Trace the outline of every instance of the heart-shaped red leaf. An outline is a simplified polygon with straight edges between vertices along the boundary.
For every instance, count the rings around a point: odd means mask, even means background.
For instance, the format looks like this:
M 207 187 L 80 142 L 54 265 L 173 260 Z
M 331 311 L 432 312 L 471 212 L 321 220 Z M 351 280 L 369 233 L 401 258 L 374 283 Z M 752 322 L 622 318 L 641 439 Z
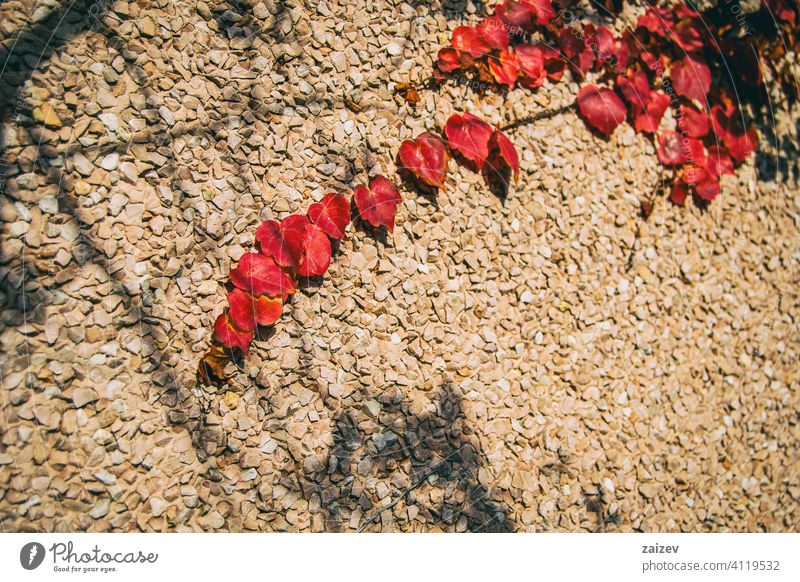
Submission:
M 753 128 L 744 129 L 740 111 L 733 105 L 724 106 L 714 105 L 711 110 L 711 120 L 715 132 L 726 146 L 732 158 L 738 163 L 742 163 L 750 153 L 755 150 L 757 142 L 757 134 Z
M 496 57 L 489 58 L 489 68 L 494 78 L 497 83 L 506 85 L 510 88 L 513 88 L 519 73 L 519 66 L 515 54 L 504 50 Z
M 646 74 L 642 70 L 626 76 L 622 75 L 617 77 L 616 84 L 625 100 L 629 103 L 630 109 L 632 113 L 637 114 L 645 110 L 646 106 L 650 99 L 651 90 L 650 83 Z
M 490 125 L 469 113 L 453 114 L 446 123 L 445 132 L 450 148 L 456 150 L 469 160 L 475 163 L 479 168 L 483 168 L 489 154 L 489 143 L 493 130 Z
M 474 58 L 477 58 L 490 52 L 492 47 L 485 41 L 477 29 L 467 26 L 460 26 L 453 30 L 451 42 L 452 47 L 460 52 L 468 54 Z
M 495 7 L 495 14 L 509 26 L 523 30 L 526 30 L 530 28 L 535 17 L 531 8 L 524 0 L 506 0 Z
M 524 4 L 528 6 L 531 11 L 535 14 L 538 24 L 545 25 L 551 21 L 555 15 L 555 10 L 554 10 L 550 0 L 524 0 Z
M 496 129 L 491 136 L 489 146 L 490 154 L 489 159 L 490 165 L 494 168 L 499 168 L 505 166 L 510 168 L 514 174 L 516 180 L 519 176 L 519 157 L 513 144 L 500 130 Z
M 708 148 L 708 154 L 706 158 L 705 167 L 708 173 L 718 177 L 724 174 L 734 175 L 734 163 L 730 156 L 728 151 L 723 147 L 714 145 Z
M 385 226 L 389 232 L 393 232 L 395 217 L 398 205 L 402 199 L 395 186 L 385 177 L 378 175 L 371 179 L 368 188 L 362 185 L 356 188 L 354 194 L 354 200 L 361 217 L 374 227 Z
M 290 215 L 283 219 L 280 223 L 274 220 L 265 221 L 257 228 L 255 236 L 259 243 L 261 250 L 265 255 L 273 257 L 280 266 L 296 269 L 298 265 L 298 245 L 304 234 L 308 221 L 305 216 L 297 215 Z
M 285 301 L 288 295 L 296 291 L 291 277 L 277 264 L 273 258 L 257 253 L 246 253 L 241 258 L 237 267 L 231 271 L 230 276 L 231 280 L 235 286 L 254 295 L 266 295 L 270 297 L 278 297 Z
M 308 211 L 308 216 L 313 223 L 320 229 L 331 237 L 339 240 L 343 238 L 345 230 L 350 221 L 350 205 L 346 198 L 341 194 L 329 193 L 318 203 L 311 204 Z
M 406 140 L 400 145 L 399 156 L 402 165 L 424 183 L 437 188 L 443 187 L 447 172 L 447 163 L 449 159 L 449 155 L 443 142 L 435 135 L 429 132 L 425 132 L 413 140 Z
M 711 85 L 711 74 L 710 69 L 701 56 L 696 54 L 690 54 L 681 60 L 673 64 L 669 74 L 675 90 L 677 94 L 690 99 L 695 99 L 704 104 Z
M 515 49 L 517 59 L 521 72 L 520 84 L 530 89 L 540 87 L 544 82 L 545 76 L 545 60 L 543 50 L 538 46 L 526 43 L 518 45 Z
M 457 70 L 462 67 L 461 59 L 457 50 L 451 47 L 446 47 L 439 50 L 437 57 L 437 65 L 440 71 L 447 73 Z
M 639 113 L 634 116 L 634 126 L 637 132 L 652 133 L 656 132 L 665 112 L 669 105 L 670 101 L 669 96 L 662 92 L 652 91 L 648 102 L 646 103 L 645 110 Z
M 678 121 L 678 126 L 681 130 L 686 132 L 690 137 L 697 138 L 702 138 L 708 134 L 710 126 L 709 118 L 705 111 L 700 111 L 691 105 L 683 104 L 680 107 L 680 117 Z
M 227 299 L 230 307 L 228 317 L 235 327 L 245 332 L 252 331 L 258 325 L 272 325 L 281 315 L 283 303 L 279 298 L 272 298 L 265 296 L 254 297 L 248 293 L 238 288 L 234 288 L 228 295 Z
M 701 198 L 707 201 L 712 201 L 720 193 L 720 184 L 717 177 L 706 174 L 705 178 L 695 185 L 695 190 Z
M 225 314 L 221 314 L 217 319 L 214 326 L 216 339 L 223 345 L 230 348 L 240 348 L 246 355 L 253 335 L 253 331 L 243 331 L 238 329 L 233 325 Z
M 483 40 L 493 48 L 504 50 L 508 50 L 509 40 L 509 36 L 507 28 L 501 19 L 496 16 L 491 16 L 483 19 L 476 27 Z
M 606 135 L 610 135 L 618 125 L 622 123 L 626 116 L 626 107 L 618 95 L 609 88 L 587 85 L 580 90 L 577 97 L 577 101 L 580 112 L 590 125 Z
M 681 136 L 678 132 L 670 130 L 663 133 L 658 136 L 657 155 L 662 164 L 666 166 L 673 166 L 682 164 L 686 159 L 682 140 Z
M 688 186 L 684 182 L 680 180 L 676 180 L 672 188 L 670 196 L 672 201 L 677 204 L 682 206 L 683 205 L 688 194 Z
M 570 27 L 565 27 L 560 30 L 557 39 L 558 45 L 571 67 L 584 75 L 591 70 L 595 60 L 595 54 L 591 49 L 587 47 L 583 39 L 583 33 Z
M 306 277 L 319 276 L 326 272 L 330 264 L 332 248 L 329 239 L 322 230 L 309 223 L 302 244 L 302 253 L 298 271 L 299 275 Z

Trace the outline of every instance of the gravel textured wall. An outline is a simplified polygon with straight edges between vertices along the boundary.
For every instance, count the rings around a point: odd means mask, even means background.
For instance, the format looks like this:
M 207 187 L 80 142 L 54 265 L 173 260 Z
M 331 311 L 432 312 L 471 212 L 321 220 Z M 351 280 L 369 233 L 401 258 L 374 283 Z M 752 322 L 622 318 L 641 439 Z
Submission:
M 531 93 L 481 96 L 462 85 L 424 93 L 416 109 L 393 96 L 390 83 L 427 77 L 435 52 L 461 18 L 475 18 L 472 4 L 342 1 L 182 2 L 74 2 L 72 10 L 26 0 L 10 0 L 0 5 L 4 164 L 0 269 L 2 421 L 0 428 L 0 523 L 3 531 L 321 531 L 541 531 L 796 531 L 800 521 L 798 472 L 800 195 L 795 180 L 797 120 L 775 102 L 777 149 L 768 142 L 707 209 L 674 207 L 659 197 L 647 223 L 638 216 L 639 204 L 660 182 L 653 146 L 624 124 L 609 141 L 600 140 L 570 111 L 511 133 L 522 158 L 522 177 L 504 201 L 491 194 L 479 177 L 454 165 L 447 190 L 434 199 L 406 191 L 394 235 L 380 239 L 358 230 L 339 247 L 328 275 L 296 294 L 279 324 L 255 345 L 230 390 L 196 390 L 193 373 L 223 304 L 228 270 L 252 243 L 258 221 L 305 208 L 328 191 L 348 191 L 376 171 L 394 177 L 399 142 L 444 121 L 455 110 L 468 110 L 499 124 L 571 102 L 577 89 L 567 81 Z

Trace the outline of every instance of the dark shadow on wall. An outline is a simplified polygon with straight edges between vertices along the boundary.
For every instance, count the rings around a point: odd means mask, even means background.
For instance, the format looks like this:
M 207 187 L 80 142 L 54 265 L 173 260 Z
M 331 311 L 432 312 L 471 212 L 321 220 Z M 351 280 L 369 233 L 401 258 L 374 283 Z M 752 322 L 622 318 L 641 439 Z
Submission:
M 448 531 L 491 532 L 510 532 L 516 529 L 508 517 L 509 509 L 494 499 L 481 472 L 485 458 L 478 439 L 466 421 L 460 398 L 451 384 L 445 383 L 430 401 L 436 410 L 420 414 L 410 411 L 411 404 L 400 391 L 389 397 L 368 398 L 365 394 L 361 402 L 350 403 L 333 418 L 334 443 L 322 468 L 307 491 L 318 490 L 325 515 L 325 529 L 329 531 L 349 531 L 357 524 L 358 531 L 408 531 L 438 528 Z

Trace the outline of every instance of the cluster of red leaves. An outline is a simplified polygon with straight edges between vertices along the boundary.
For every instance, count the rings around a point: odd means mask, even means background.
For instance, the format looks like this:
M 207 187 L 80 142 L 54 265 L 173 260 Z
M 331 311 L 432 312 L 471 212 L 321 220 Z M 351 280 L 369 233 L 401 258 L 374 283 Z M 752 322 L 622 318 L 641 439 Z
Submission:
M 627 118 L 636 131 L 654 136 L 660 161 L 666 166 L 674 167 L 676 178 L 672 199 L 681 204 L 690 191 L 709 201 L 718 195 L 720 175 L 731 173 L 756 147 L 757 137 L 754 130 L 746 126 L 743 114 L 726 91 L 714 85 L 708 60 L 721 50 L 700 14 L 682 4 L 669 10 L 658 7 L 650 8 L 639 18 L 637 29 L 615 37 L 606 27 L 576 22 L 572 12 L 569 23 L 553 9 L 550 0 L 505 0 L 477 25 L 456 27 L 449 45 L 438 52 L 437 75 L 466 74 L 497 86 L 537 88 L 547 79 L 557 82 L 568 68 L 581 80 L 592 72 L 596 83 L 585 83 L 576 98 L 577 109 L 588 125 L 607 137 Z M 458 119 L 446 132 L 449 142 L 467 158 L 481 165 L 487 160 L 490 129 L 469 131 L 480 140 L 475 144 L 462 138 L 463 128 L 471 128 L 471 119 Z M 770 0 L 778 12 L 791 21 L 795 14 L 779 0 Z M 663 127 L 662 121 L 668 108 L 673 107 L 674 127 Z M 754 82 L 761 82 L 757 65 L 752 73 Z M 504 152 L 504 144 L 495 141 L 494 151 Z M 538 44 L 530 42 L 534 32 L 542 39 Z
M 350 222 L 351 204 L 343 194 L 329 193 L 320 202 L 311 204 L 306 215 L 292 214 L 279 221 L 269 220 L 262 223 L 256 230 L 257 249 L 242 256 L 238 264 L 230 273 L 231 289 L 227 296 L 228 307 L 217 319 L 214 325 L 214 344 L 200 363 L 198 378 L 203 384 L 217 383 L 223 380 L 222 369 L 232 356 L 231 349 L 237 349 L 246 354 L 258 326 L 269 326 L 277 321 L 289 296 L 296 292 L 299 278 L 321 276 L 329 269 L 332 253 L 331 239 L 342 240 Z M 396 211 L 401 198 L 395 186 L 383 176 L 374 176 L 367 187 L 358 185 L 353 195 L 353 200 L 361 218 L 375 227 L 385 226 L 390 233 L 393 229 Z
M 457 113 L 450 116 L 445 125 L 444 131 L 445 141 L 432 133 L 426 132 L 411 140 L 405 140 L 401 145 L 398 155 L 401 166 L 410 172 L 420 184 L 438 189 L 443 188 L 447 173 L 447 164 L 453 152 L 483 174 L 503 176 L 507 170 L 514 174 L 517 179 L 519 175 L 519 159 L 513 144 L 501 131 L 469 113 Z

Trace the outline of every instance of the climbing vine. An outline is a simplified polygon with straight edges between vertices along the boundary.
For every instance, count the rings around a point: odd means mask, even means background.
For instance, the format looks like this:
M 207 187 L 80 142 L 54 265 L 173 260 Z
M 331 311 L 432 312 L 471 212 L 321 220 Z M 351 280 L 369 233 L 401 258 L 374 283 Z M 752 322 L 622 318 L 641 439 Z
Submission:
M 426 83 L 398 85 L 398 89 L 412 106 L 420 100 L 419 90 L 434 88 L 453 79 L 467 79 L 481 87 L 505 92 L 516 87 L 534 91 L 548 82 L 559 83 L 569 72 L 581 85 L 573 102 L 559 111 L 574 107 L 592 130 L 606 139 L 626 120 L 638 132 L 653 138 L 659 161 L 671 175 L 670 200 L 681 206 L 690 196 L 704 205 L 719 196 L 721 177 L 734 172 L 756 148 L 759 135 L 747 120 L 747 106 L 754 112 L 765 94 L 765 75 L 781 84 L 789 97 L 796 96 L 788 70 L 776 64 L 787 50 L 798 51 L 796 28 L 799 10 L 792 0 L 763 0 L 760 10 L 746 19 L 721 4 L 701 14 L 683 3 L 673 8 L 649 7 L 640 14 L 634 27 L 615 35 L 606 27 L 579 17 L 575 0 L 563 0 L 554 7 L 550 0 L 505 0 L 479 23 L 455 27 L 449 45 L 438 50 L 435 69 Z M 403 199 L 390 179 L 379 175 L 355 189 L 351 196 L 333 192 L 309 207 L 307 213 L 263 222 L 256 231 L 257 248 L 243 256 L 231 273 L 226 310 L 215 320 L 213 344 L 199 363 L 198 383 L 221 385 L 229 381 L 223 369 L 233 358 L 246 355 L 257 328 L 275 323 L 301 278 L 323 276 L 331 263 L 332 241 L 345 238 L 353 206 L 365 225 L 393 232 L 397 207 Z M 540 113 L 498 129 L 467 112 L 450 115 L 441 133 L 426 132 L 402 143 L 397 154 L 399 172 L 419 191 L 444 189 L 450 159 L 483 174 L 490 187 L 507 188 L 512 173 L 516 180 L 520 172 L 518 152 L 504 132 L 541 118 Z M 594 14 L 609 21 L 610 28 L 617 28 L 621 1 L 593 1 Z

